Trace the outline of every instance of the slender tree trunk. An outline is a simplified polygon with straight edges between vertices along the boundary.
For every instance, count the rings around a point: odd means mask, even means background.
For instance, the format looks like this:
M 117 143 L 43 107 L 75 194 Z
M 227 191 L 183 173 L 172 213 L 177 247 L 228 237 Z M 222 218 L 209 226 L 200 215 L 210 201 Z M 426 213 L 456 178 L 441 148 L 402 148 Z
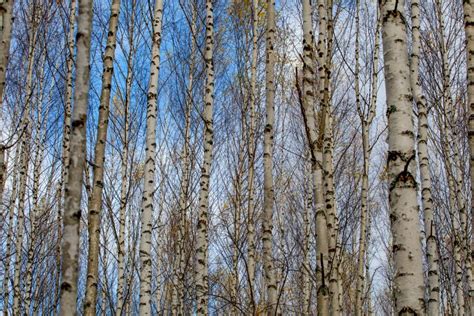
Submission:
M 421 182 L 421 188 L 425 235 L 426 241 L 426 258 L 428 265 L 428 277 L 429 297 L 427 306 L 427 310 L 428 315 L 439 315 L 439 287 L 438 264 L 438 253 L 434 231 L 434 219 L 432 207 L 431 182 L 428 154 L 428 125 L 426 101 L 421 88 L 419 69 L 419 57 L 421 45 L 420 38 L 420 4 L 419 0 L 412 0 L 411 5 L 412 31 L 412 50 L 410 67 L 411 75 L 411 87 L 418 110 L 418 154 Z
M 303 28 L 304 34 L 303 53 L 303 92 L 301 98 L 303 117 L 305 122 L 306 132 L 311 154 L 312 178 L 315 204 L 316 224 L 316 261 L 317 307 L 318 315 L 329 316 L 329 292 L 326 272 L 328 271 L 328 244 L 327 215 L 324 204 L 322 172 L 322 162 L 321 141 L 316 130 L 316 115 L 314 109 L 316 99 L 315 96 L 315 88 L 314 41 L 312 33 L 311 12 L 311 4 L 309 0 L 303 0 Z M 326 27 L 326 13 L 324 1 L 319 1 L 318 6 L 320 14 L 320 32 L 318 42 L 319 47 L 318 52 L 322 50 L 324 38 L 322 30 Z
M 125 233 L 128 191 L 127 183 L 129 182 L 127 178 L 128 172 L 128 159 L 129 141 L 128 137 L 129 121 L 129 108 L 131 100 L 133 73 L 134 44 L 133 40 L 134 36 L 135 10 L 135 2 L 132 2 L 132 9 L 129 30 L 129 52 L 127 62 L 127 72 L 125 92 L 125 101 L 123 105 L 124 120 L 123 144 L 121 166 L 121 182 L 120 199 L 119 222 L 118 261 L 117 259 L 118 271 L 117 307 L 115 312 L 116 316 L 121 316 L 123 311 L 124 305 L 125 270 Z
M 466 263 L 463 259 L 463 246 L 465 243 L 466 218 L 461 194 L 458 190 L 462 185 L 460 178 L 456 176 L 457 160 L 459 160 L 457 151 L 454 145 L 451 151 L 448 141 L 456 141 L 456 130 L 451 128 L 450 123 L 455 118 L 455 109 L 451 97 L 450 73 L 448 57 L 448 52 L 445 41 L 445 24 L 442 9 L 442 1 L 435 0 L 440 38 L 440 50 L 442 65 L 442 97 L 444 114 L 447 122 L 442 122 L 441 133 L 445 138 L 442 142 L 442 146 L 446 159 L 445 164 L 447 173 L 449 194 L 450 198 L 450 213 L 454 229 L 453 233 L 454 239 L 454 248 L 453 248 L 455 263 L 456 285 L 456 291 L 457 303 L 456 307 L 458 315 L 464 315 L 466 309 L 464 293 L 464 272 L 466 267 Z M 453 210 L 457 210 L 456 215 Z
M 31 127 L 30 125 L 31 105 L 33 97 L 33 67 L 35 55 L 36 35 L 36 30 L 37 24 L 35 15 L 33 12 L 32 17 L 30 38 L 28 48 L 28 61 L 25 94 L 26 101 L 21 126 L 22 133 L 21 138 L 20 163 L 20 171 L 18 197 L 18 216 L 16 238 L 16 254 L 15 263 L 14 286 L 14 299 L 13 314 L 22 314 L 20 303 L 21 297 L 21 272 L 23 248 L 24 221 L 25 213 L 25 206 L 30 154 L 30 145 Z
M 191 114 L 193 103 L 193 86 L 195 66 L 195 62 L 196 44 L 194 38 L 196 35 L 196 23 L 197 15 L 196 8 L 193 7 L 190 29 L 190 33 L 191 48 L 188 81 L 186 89 L 185 102 L 185 121 L 184 142 L 182 152 L 182 176 L 179 201 L 179 212 L 178 217 L 179 223 L 177 243 L 178 258 L 177 267 L 174 277 L 175 290 L 173 290 L 172 305 L 172 310 L 174 315 L 184 315 L 185 275 L 184 276 L 185 268 L 186 250 L 185 241 L 186 229 L 189 204 L 189 186 L 191 173 L 190 152 L 190 144 L 191 138 L 190 134 L 191 124 Z
M 13 17 L 12 13 L 14 0 L 3 0 L 0 4 L 0 74 L 0 111 L 3 106 L 3 95 L 5 83 L 5 79 L 6 71 L 8 64 L 10 44 L 12 24 L 13 24 Z M 3 200 L 3 193 L 5 182 L 6 165 L 5 154 L 6 149 L 4 144 L 0 144 L 0 205 Z
M 145 167 L 144 184 L 141 214 L 140 267 L 140 315 L 150 315 L 152 298 L 151 287 L 152 276 L 151 263 L 151 243 L 153 219 L 153 199 L 155 188 L 155 170 L 156 142 L 157 108 L 157 96 L 160 62 L 160 52 L 162 21 L 163 5 L 163 0 L 156 0 L 154 10 L 153 27 L 152 50 L 151 54 L 150 77 L 147 99 L 146 141 L 145 156 Z
M 32 205 L 33 207 L 29 214 L 31 226 L 30 233 L 30 238 L 27 259 L 26 280 L 25 291 L 26 295 L 24 305 L 26 309 L 26 313 L 30 313 L 32 306 L 33 295 L 32 291 L 34 250 L 37 238 L 36 234 L 37 225 L 38 214 L 40 210 L 39 199 L 39 190 L 41 171 L 41 165 L 43 161 L 45 130 L 42 123 L 43 119 L 43 109 L 44 77 L 45 57 L 44 53 L 41 57 L 41 61 L 39 64 L 40 73 L 38 94 L 37 109 L 36 136 L 35 134 L 34 148 L 36 148 L 36 153 L 33 165 L 33 176 L 32 199 Z
M 102 206 L 102 199 L 104 183 L 104 174 L 105 152 L 107 137 L 110 103 L 111 86 L 114 68 L 114 64 L 116 43 L 116 36 L 120 11 L 120 0 L 113 0 L 111 6 L 109 25 L 106 47 L 103 57 L 103 62 L 102 85 L 100 99 L 97 138 L 95 146 L 93 176 L 93 184 L 92 195 L 89 204 L 89 221 L 88 225 L 89 237 L 89 243 L 87 276 L 84 309 L 84 314 L 91 316 L 96 314 L 99 262 L 100 217 Z
M 90 77 L 90 54 L 92 22 L 92 0 L 79 0 L 78 30 L 76 38 L 77 42 L 77 60 L 74 102 L 71 125 L 70 151 L 75 154 L 69 158 L 68 169 L 68 175 L 65 193 L 64 224 L 62 246 L 62 277 L 60 301 L 60 315 L 76 315 L 77 311 L 76 301 L 77 297 L 78 259 L 79 259 L 81 204 L 83 176 L 86 154 L 86 128 L 88 97 Z
M 2 0 L 0 3 L 0 49 L 0 102 L 0 110 L 3 105 L 3 95 L 5 84 L 5 77 L 8 64 L 10 44 L 11 38 L 11 33 L 13 21 L 13 8 L 14 0 Z M 0 190 L 4 188 L 2 187 Z
M 234 230 L 232 236 L 233 241 L 232 252 L 232 267 L 231 288 L 232 314 L 234 315 L 238 315 L 237 305 L 239 304 L 239 278 L 240 236 L 241 226 L 242 188 L 242 179 L 244 159 L 243 153 L 244 153 L 243 143 L 245 134 L 244 117 L 242 117 L 241 123 L 242 141 L 239 147 L 239 155 L 237 165 L 235 172 L 236 172 L 234 183 L 235 196 L 233 199 L 234 218 L 233 227 Z M 244 115 L 243 111 L 242 115 Z
M 339 261 L 337 239 L 338 241 L 338 221 L 335 200 L 335 192 L 333 178 L 333 132 L 331 96 L 331 80 L 333 29 L 332 10 L 333 4 L 332 0 L 325 0 L 325 6 L 319 6 L 319 12 L 326 15 L 327 24 L 323 23 L 319 26 L 324 28 L 319 32 L 326 31 L 320 40 L 319 46 L 320 60 L 320 90 L 319 94 L 322 114 L 322 129 L 323 149 L 322 156 L 323 178 L 324 195 L 328 229 L 328 245 L 330 265 L 328 265 L 329 271 L 328 275 L 329 283 L 330 315 L 340 315 L 340 309 L 338 290 L 338 269 Z
M 71 0 L 70 7 L 69 17 L 68 21 L 69 25 L 69 29 L 67 37 L 67 41 L 68 55 L 66 63 L 66 88 L 64 104 L 65 104 L 64 111 L 63 135 L 62 146 L 62 169 L 57 191 L 58 202 L 57 219 L 57 235 L 56 264 L 57 262 L 56 279 L 55 302 L 59 304 L 60 293 L 61 271 L 61 247 L 63 214 L 64 203 L 63 199 L 65 187 L 65 182 L 68 178 L 70 146 L 71 122 L 72 97 L 73 93 L 73 78 L 74 56 L 74 30 L 77 2 L 76 0 Z
M 467 51 L 467 93 L 469 110 L 469 114 L 468 137 L 470 153 L 470 167 L 471 189 L 471 201 L 474 201 L 474 6 L 471 0 L 463 0 L 464 16 L 464 22 L 467 46 L 466 53 Z M 474 278 L 469 279 L 470 285 L 469 290 L 471 313 L 474 308 Z M 474 272 L 474 238 L 471 238 L 470 251 L 471 272 Z M 474 214 L 474 203 L 471 202 L 471 214 Z M 471 227 L 474 227 L 474 216 L 471 216 Z
M 254 184 L 255 162 L 255 120 L 256 88 L 257 65 L 258 51 L 258 11 L 258 5 L 257 0 L 252 0 L 252 48 L 251 71 L 250 85 L 249 102 L 249 118 L 248 167 L 248 195 L 247 218 L 247 263 L 249 287 L 250 306 L 253 316 L 256 312 L 255 293 L 255 236 L 255 222 L 254 217 L 255 203 Z
M 375 40 L 373 56 L 373 64 L 371 88 L 371 96 L 369 105 L 367 111 L 362 110 L 360 103 L 359 72 L 359 1 L 357 1 L 356 26 L 357 31 L 356 40 L 356 53 L 355 88 L 357 108 L 362 125 L 363 172 L 362 175 L 361 201 L 361 209 L 359 239 L 358 268 L 358 276 L 356 284 L 356 298 L 355 315 L 362 315 L 364 312 L 362 303 L 366 292 L 370 298 L 370 293 L 364 287 L 368 280 L 368 274 L 364 275 L 364 270 L 369 271 L 363 267 L 368 266 L 367 259 L 368 236 L 370 233 L 367 223 L 370 222 L 368 209 L 369 199 L 368 201 L 369 179 L 369 165 L 371 152 L 369 138 L 370 128 L 374 117 L 377 104 L 378 80 L 378 67 L 380 26 L 381 20 L 377 11 L 377 21 L 375 35 Z
M 6 314 L 9 306 L 10 290 L 9 292 L 10 280 L 10 268 L 12 255 L 13 239 L 13 233 L 14 231 L 13 222 L 17 193 L 19 172 L 16 171 L 19 169 L 19 162 L 20 150 L 21 146 L 17 145 L 15 151 L 14 161 L 13 164 L 15 172 L 13 178 L 13 188 L 11 194 L 9 206 L 9 214 L 7 240 L 7 248 L 5 256 L 5 269 L 2 290 L 2 309 Z
M 277 311 L 277 290 L 273 256 L 273 235 L 272 237 L 273 221 L 274 191 L 273 186 L 273 136 L 274 114 L 275 80 L 274 76 L 275 58 L 275 54 L 274 50 L 276 26 L 275 19 L 275 0 L 267 0 L 266 50 L 266 65 L 265 69 L 266 77 L 266 120 L 264 132 L 264 202 L 262 223 L 263 259 L 263 266 L 266 289 L 267 289 L 266 298 L 266 313 L 269 315 L 275 315 Z
M 308 189 L 305 193 L 304 199 L 305 207 L 303 216 L 304 230 L 305 235 L 303 245 L 303 260 L 302 271 L 303 303 L 302 310 L 304 315 L 311 315 L 311 286 L 310 273 L 311 269 L 310 260 L 310 248 L 311 228 L 310 219 L 312 207 L 312 190 Z M 311 179 L 309 181 L 311 184 Z
M 204 123 L 204 151 L 203 164 L 201 170 L 199 200 L 199 212 L 197 230 L 196 253 L 196 283 L 197 315 L 208 315 L 208 220 L 210 173 L 211 169 L 213 145 L 213 114 L 214 92 L 214 67 L 213 63 L 214 33 L 213 5 L 212 0 L 206 0 L 206 34 L 204 60 L 205 60 L 205 72 L 206 76 L 204 102 L 204 110 L 202 115 Z
M 381 2 L 381 12 L 383 21 L 382 30 L 384 57 L 385 80 L 387 100 L 388 132 L 388 156 L 387 160 L 388 170 L 390 215 L 392 236 L 392 247 L 395 269 L 394 283 L 395 313 L 399 315 L 423 314 L 424 292 L 421 243 L 418 238 L 412 238 L 420 235 L 418 214 L 417 191 L 417 186 L 414 168 L 416 161 L 414 130 L 412 114 L 412 96 L 410 84 L 410 73 L 407 46 L 406 26 L 404 14 L 405 2 L 401 0 L 387 0 Z

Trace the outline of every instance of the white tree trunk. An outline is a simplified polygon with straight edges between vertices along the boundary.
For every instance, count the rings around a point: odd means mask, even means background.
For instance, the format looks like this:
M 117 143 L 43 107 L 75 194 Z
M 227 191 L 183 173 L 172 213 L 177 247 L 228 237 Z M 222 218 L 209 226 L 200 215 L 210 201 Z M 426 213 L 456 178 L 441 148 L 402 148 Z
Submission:
M 419 57 L 421 45 L 420 38 L 420 4 L 419 0 L 412 0 L 411 5 L 412 31 L 412 50 L 410 67 L 411 75 L 411 87 L 418 110 L 418 154 L 421 183 L 421 191 L 424 222 L 424 227 L 426 242 L 426 257 L 428 265 L 428 277 L 429 297 L 426 312 L 430 315 L 439 315 L 439 287 L 438 264 L 438 253 L 434 231 L 434 219 L 432 207 L 431 182 L 428 154 L 428 125 L 426 101 L 421 88 L 419 69 Z
M 95 146 L 93 173 L 93 182 L 92 195 L 89 201 L 89 215 L 88 220 L 89 244 L 86 289 L 84 304 L 84 314 L 90 316 L 96 315 L 99 262 L 100 217 L 101 215 L 102 203 L 105 155 L 110 107 L 110 101 L 111 87 L 114 69 L 114 65 L 116 42 L 116 36 L 120 11 L 120 0 L 113 0 L 111 6 L 107 39 L 103 60 L 102 85 L 101 89 L 99 111 L 97 138 Z
M 151 245 L 153 213 L 153 199 L 155 188 L 155 170 L 156 142 L 157 108 L 157 96 L 160 62 L 160 49 L 162 24 L 163 0 L 156 0 L 154 10 L 152 49 L 151 56 L 150 75 L 147 100 L 146 129 L 145 166 L 144 184 L 141 214 L 140 264 L 140 315 L 151 315 L 151 303 L 152 299 L 151 286 L 152 273 L 151 268 Z
M 67 167 L 69 169 L 65 192 L 64 224 L 62 246 L 62 276 L 60 306 L 60 315 L 69 315 L 77 313 L 76 303 L 77 295 L 78 261 L 79 257 L 81 206 L 83 176 L 86 154 L 86 128 L 90 75 L 90 52 L 92 21 L 92 0 L 78 0 L 79 7 L 77 39 L 77 62 L 73 112 L 71 126 L 70 152 L 75 153 L 70 158 Z
M 410 84 L 410 73 L 407 46 L 406 26 L 404 14 L 405 2 L 401 0 L 387 0 L 381 2 L 381 13 L 383 21 L 382 32 L 387 103 L 388 129 L 388 156 L 387 160 L 388 170 L 390 215 L 392 236 L 392 247 L 395 269 L 394 283 L 395 313 L 399 315 L 423 314 L 424 291 L 421 244 L 419 238 L 420 234 L 418 214 L 417 187 L 415 172 L 416 160 L 414 130 L 412 114 L 412 94 Z
M 381 20 L 377 12 L 374 50 L 373 53 L 373 62 L 370 103 L 367 110 L 363 110 L 361 106 L 359 80 L 359 3 L 357 3 L 356 26 L 357 30 L 356 41 L 356 57 L 355 82 L 356 104 L 362 126 L 363 171 L 362 176 L 361 201 L 361 209 L 359 239 L 358 266 L 358 274 L 356 284 L 356 298 L 355 315 L 362 315 L 364 312 L 364 297 L 367 292 L 367 301 L 370 297 L 370 293 L 368 289 L 364 289 L 364 285 L 368 283 L 368 273 L 364 275 L 364 271 L 369 271 L 363 267 L 368 266 L 367 261 L 368 236 L 370 233 L 370 227 L 367 227 L 367 223 L 370 222 L 370 214 L 368 209 L 369 201 L 368 197 L 369 185 L 369 169 L 371 149 L 369 138 L 370 128 L 374 117 L 377 103 L 379 60 L 379 41 Z
M 14 299 L 13 314 L 19 314 L 23 313 L 20 308 L 20 301 L 23 301 L 21 296 L 21 276 L 24 276 L 21 272 L 22 262 L 25 207 L 28 175 L 30 160 L 30 149 L 31 126 L 30 122 L 31 106 L 34 92 L 33 85 L 33 68 L 35 55 L 37 22 L 35 14 L 32 14 L 31 29 L 30 38 L 28 48 L 28 60 L 25 95 L 26 103 L 25 102 L 24 112 L 21 123 L 21 128 L 22 132 L 21 139 L 20 162 L 20 171 L 18 195 L 18 215 L 16 238 L 16 254 L 15 263 L 14 286 Z
M 10 44 L 11 38 L 11 33 L 13 21 L 13 14 L 12 16 L 14 0 L 2 0 L 0 3 L 0 52 L 0 110 L 3 105 L 3 95 L 5 83 L 5 77 L 8 64 Z
M 322 148 L 321 140 L 316 130 L 316 114 L 314 110 L 315 102 L 315 90 L 319 92 L 315 85 L 314 42 L 312 32 L 311 11 L 311 4 L 309 0 L 303 0 L 303 63 L 303 89 L 301 99 L 306 132 L 311 154 L 311 160 L 313 191 L 315 205 L 316 227 L 316 271 L 317 305 L 318 315 L 329 315 L 329 292 L 327 279 L 328 265 L 328 243 L 327 214 L 325 209 L 324 202 L 322 171 Z M 318 48 L 319 52 L 325 44 L 324 35 L 321 30 L 326 28 L 326 13 L 324 0 L 318 3 L 320 18 L 320 30 Z
M 267 0 L 267 15 L 266 38 L 266 65 L 265 69 L 266 77 L 266 120 L 264 132 L 264 203 L 262 220 L 263 266 L 266 289 L 267 289 L 266 298 L 266 313 L 269 315 L 275 315 L 277 308 L 277 297 L 276 272 L 274 268 L 273 249 L 273 238 L 272 234 L 273 224 L 273 211 L 274 201 L 273 178 L 273 143 L 274 108 L 275 86 L 274 70 L 275 62 L 275 54 L 274 50 L 276 26 L 275 21 L 275 0 Z
M 258 50 L 258 36 L 257 32 L 258 22 L 258 5 L 257 0 L 252 0 L 252 49 L 251 70 L 249 104 L 249 117 L 248 164 L 248 195 L 247 218 L 247 263 L 249 287 L 250 307 L 254 315 L 256 311 L 255 294 L 255 221 L 254 217 L 255 203 L 254 185 L 255 161 L 255 121 L 256 89 L 257 64 Z
M 14 0 L 3 0 L 0 4 L 0 74 L 0 112 L 3 107 L 3 95 L 5 83 L 5 79 L 6 71 L 8 64 L 9 54 L 13 17 L 12 13 L 13 9 L 13 4 Z M 5 154 L 6 148 L 3 146 L 6 144 L 0 144 L 0 205 L 3 200 L 3 193 L 5 182 L 6 163 L 5 158 Z
M 464 21 L 467 47 L 466 51 L 467 55 L 467 82 L 468 80 L 467 92 L 469 111 L 468 137 L 470 153 L 470 167 L 471 189 L 471 201 L 474 201 L 474 5 L 471 0 L 463 0 L 464 16 Z M 469 290 L 471 313 L 474 308 L 474 280 L 472 277 L 469 281 Z M 474 272 L 474 238 L 471 238 L 470 253 L 471 273 Z M 471 214 L 474 214 L 474 203 L 471 202 Z M 474 216 L 471 216 L 471 227 L 474 227 Z
M 120 199 L 119 222 L 118 251 L 117 258 L 118 272 L 117 281 L 118 279 L 117 296 L 117 306 L 115 312 L 116 316 L 121 316 L 123 311 L 124 303 L 125 271 L 125 232 L 127 207 L 128 189 L 128 185 L 129 180 L 127 179 L 128 171 L 128 151 L 129 141 L 128 137 L 129 121 L 129 108 L 131 99 L 133 72 L 134 42 L 133 43 L 134 34 L 135 12 L 135 8 L 133 5 L 132 8 L 129 30 L 129 52 L 127 62 L 127 71 L 125 93 L 125 100 L 123 106 L 123 116 L 124 122 L 123 143 L 121 169 L 121 180 Z
M 213 60 L 214 38 L 214 28 L 213 7 L 212 0 L 206 0 L 206 33 L 204 58 L 205 62 L 205 73 L 206 77 L 205 88 L 203 117 L 204 125 L 204 149 L 203 164 L 201 169 L 199 199 L 199 211 L 197 229 L 196 252 L 196 283 L 197 315 L 208 315 L 208 219 L 209 197 L 209 187 L 212 158 L 213 144 L 213 114 L 214 92 L 214 69 Z
M 64 203 L 63 199 L 65 187 L 65 181 L 67 181 L 69 168 L 70 143 L 71 125 L 71 112 L 72 106 L 73 84 L 74 51 L 74 39 L 75 21 L 77 2 L 76 0 L 71 0 L 70 7 L 68 24 L 69 28 L 67 39 L 68 54 L 66 64 L 66 88 L 64 104 L 65 104 L 64 111 L 63 133 L 62 146 L 62 169 L 57 191 L 58 204 L 57 215 L 57 237 L 58 241 L 56 247 L 56 260 L 57 264 L 56 277 L 55 302 L 59 303 L 61 275 L 61 247 L 63 214 Z

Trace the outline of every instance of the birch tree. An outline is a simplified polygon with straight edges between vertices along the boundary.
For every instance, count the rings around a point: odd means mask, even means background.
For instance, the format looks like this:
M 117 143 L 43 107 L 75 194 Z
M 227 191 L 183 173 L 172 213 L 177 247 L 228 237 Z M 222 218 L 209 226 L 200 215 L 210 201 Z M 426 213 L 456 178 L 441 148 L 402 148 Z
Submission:
M 118 282 L 116 315 L 121 316 L 123 311 L 124 303 L 125 275 L 125 249 L 125 231 L 126 221 L 127 201 L 129 189 L 127 185 L 130 179 L 127 179 L 128 171 L 129 141 L 129 111 L 131 100 L 133 73 L 133 69 L 135 49 L 134 37 L 135 31 L 135 14 L 136 4 L 133 0 L 132 4 L 128 31 L 129 41 L 129 50 L 127 58 L 127 70 L 125 88 L 125 94 L 123 104 L 123 117 L 124 121 L 122 157 L 121 166 L 120 208 L 119 213 L 119 225 L 118 248 L 118 254 L 117 258 L 118 272 L 117 278 Z
M 13 17 L 12 13 L 13 9 L 13 0 L 5 0 L 0 3 L 0 45 L 1 49 L 0 58 L 0 109 L 2 109 L 3 103 L 3 95 L 5 83 L 5 79 L 8 62 L 10 46 L 11 33 L 12 27 Z M 3 201 L 3 193 L 5 182 L 6 161 L 5 160 L 5 144 L 0 144 L 0 202 Z
M 209 199 L 209 193 L 213 145 L 213 116 L 214 94 L 214 62 L 213 58 L 214 40 L 214 24 L 213 5 L 212 0 L 206 0 L 206 16 L 205 51 L 204 56 L 206 81 L 205 82 L 204 107 L 202 118 L 204 123 L 203 164 L 201 168 L 199 198 L 199 211 L 197 229 L 196 252 L 196 289 L 197 311 L 198 315 L 208 315 L 208 293 L 209 289 L 208 278 L 208 251 Z
M 146 131 L 145 164 L 144 186 L 141 209 L 140 268 L 140 315 L 151 315 L 151 309 L 152 293 L 151 284 L 152 273 L 151 268 L 151 244 L 153 208 L 155 185 L 155 170 L 156 142 L 157 109 L 158 103 L 158 84 L 160 64 L 160 51 L 162 24 L 163 4 L 163 0 L 156 0 L 155 3 L 153 19 L 153 30 L 149 84 L 147 96 Z
M 74 96 L 74 107 L 72 115 L 71 126 L 70 152 L 76 153 L 69 158 L 67 183 L 65 190 L 64 224 L 62 246 L 62 275 L 60 305 L 60 315 L 77 314 L 76 306 L 79 250 L 79 234 L 81 214 L 82 180 L 86 155 L 86 128 L 88 97 L 90 77 L 90 52 L 92 21 L 92 0 L 78 0 L 78 6 L 79 10 L 76 40 L 77 53 L 76 66 L 76 76 Z
M 467 49 L 466 48 L 467 60 L 467 98 L 469 115 L 468 130 L 468 137 L 470 153 L 471 201 L 474 200 L 474 7 L 471 0 L 463 1 L 465 33 Z M 471 271 L 474 271 L 474 238 L 471 238 L 470 251 Z M 471 277 L 470 292 L 470 300 L 471 312 L 474 307 L 474 287 L 473 285 L 474 281 Z M 474 227 L 474 215 L 471 218 L 471 227 Z M 473 214 L 474 204 L 471 202 L 471 214 Z
M 266 40 L 265 82 L 266 97 L 265 102 L 266 116 L 264 134 L 264 202 L 262 218 L 263 265 L 266 288 L 266 313 L 272 315 L 276 313 L 277 309 L 277 296 L 276 273 L 273 262 L 273 237 L 272 233 L 273 227 L 273 210 L 274 202 L 273 179 L 273 142 L 274 108 L 275 86 L 274 70 L 275 64 L 275 50 L 274 52 L 276 26 L 275 17 L 275 4 L 274 0 L 267 0 L 267 11 L 266 30 L 265 34 Z
M 111 4 L 111 9 L 109 21 L 109 26 L 105 51 L 103 57 L 103 64 L 102 85 L 100 99 L 98 125 L 97 138 L 95 146 L 93 176 L 94 174 L 92 194 L 89 204 L 89 219 L 88 228 L 89 234 L 88 271 L 85 296 L 84 311 L 85 315 L 96 315 L 96 308 L 98 280 L 100 225 L 100 220 L 102 205 L 102 198 L 104 183 L 104 166 L 109 116 L 111 85 L 114 69 L 114 65 L 116 42 L 116 36 L 120 11 L 120 0 L 113 0 Z
M 430 315 L 435 315 L 439 314 L 439 297 L 438 260 L 438 253 L 434 228 L 434 219 L 432 205 L 431 187 L 432 185 L 429 167 L 428 150 L 427 146 L 428 140 L 428 126 L 426 100 L 421 89 L 419 70 L 420 38 L 420 1 L 414 0 L 411 4 L 412 32 L 412 50 L 410 63 L 411 81 L 411 87 L 418 110 L 418 155 L 421 181 L 422 203 L 424 219 L 424 230 L 426 242 L 426 256 L 428 264 L 428 276 L 429 298 L 426 312 Z
M 420 235 L 418 216 L 417 194 L 416 190 L 417 186 L 414 165 L 416 161 L 415 156 L 415 147 L 414 130 L 412 114 L 412 94 L 410 84 L 410 76 L 404 8 L 404 1 L 389 1 L 381 1 L 382 31 L 386 91 L 387 99 L 388 137 L 388 148 L 387 167 L 389 186 L 390 216 L 395 270 L 394 283 L 395 313 L 400 315 L 419 314 L 423 313 L 423 280 L 421 243 L 417 237 L 412 237 Z

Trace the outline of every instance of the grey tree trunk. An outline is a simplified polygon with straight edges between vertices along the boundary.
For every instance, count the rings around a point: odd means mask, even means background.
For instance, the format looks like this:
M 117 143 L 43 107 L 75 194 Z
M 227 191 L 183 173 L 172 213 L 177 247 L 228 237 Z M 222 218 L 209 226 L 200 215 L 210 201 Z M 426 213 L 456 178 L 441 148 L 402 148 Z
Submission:
M 77 293 L 78 263 L 79 256 L 81 204 L 83 176 L 86 154 L 86 128 L 90 73 L 90 52 L 92 21 L 92 0 L 79 0 L 78 28 L 76 37 L 77 55 L 76 80 L 75 84 L 74 103 L 71 126 L 70 152 L 76 153 L 69 160 L 67 167 L 69 170 L 65 190 L 64 224 L 62 246 L 62 276 L 60 302 L 60 315 L 76 315 L 77 311 L 76 305 Z
M 58 203 L 57 218 L 57 236 L 58 240 L 57 244 L 56 255 L 57 268 L 56 273 L 56 281 L 55 302 L 59 303 L 61 275 L 61 250 L 62 228 L 64 203 L 63 199 L 65 187 L 65 183 L 68 177 L 69 166 L 71 123 L 72 98 L 73 92 L 73 78 L 74 56 L 74 36 L 77 1 L 75 0 L 71 0 L 68 23 L 69 29 L 67 37 L 67 42 L 68 54 L 66 64 L 66 86 L 65 99 L 62 147 L 62 169 L 60 178 L 58 183 L 57 194 Z

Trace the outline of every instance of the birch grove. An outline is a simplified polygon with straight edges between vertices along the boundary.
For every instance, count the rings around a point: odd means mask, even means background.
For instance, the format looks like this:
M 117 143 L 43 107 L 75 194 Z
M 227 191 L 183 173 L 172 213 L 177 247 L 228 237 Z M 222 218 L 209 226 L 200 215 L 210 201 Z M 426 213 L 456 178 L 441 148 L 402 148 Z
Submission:
M 100 0 L 0 0 L 0 311 L 6 315 L 466 315 L 474 314 L 473 166 L 474 152 L 474 14 L 471 1 L 437 0 L 351 0 L 182 0 L 178 1 Z

